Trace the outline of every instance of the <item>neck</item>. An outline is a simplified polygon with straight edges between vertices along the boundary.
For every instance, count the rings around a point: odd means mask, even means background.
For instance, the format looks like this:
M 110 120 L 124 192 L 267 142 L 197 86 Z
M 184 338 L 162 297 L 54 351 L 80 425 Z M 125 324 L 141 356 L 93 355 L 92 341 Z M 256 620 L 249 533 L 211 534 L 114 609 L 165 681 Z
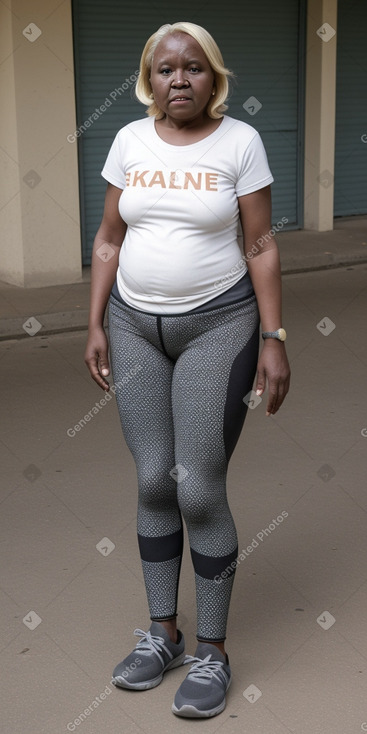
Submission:
M 210 122 L 216 122 L 205 113 L 190 120 L 178 120 L 165 115 L 165 117 L 157 121 L 159 125 L 176 131 L 185 130 L 183 129 L 191 130 L 195 130 L 206 127 Z

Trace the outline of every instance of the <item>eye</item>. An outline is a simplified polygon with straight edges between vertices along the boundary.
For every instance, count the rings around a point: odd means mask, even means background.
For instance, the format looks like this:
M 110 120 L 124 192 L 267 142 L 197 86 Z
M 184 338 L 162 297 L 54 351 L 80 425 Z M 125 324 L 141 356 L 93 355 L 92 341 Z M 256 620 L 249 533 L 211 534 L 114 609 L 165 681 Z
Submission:
M 172 72 L 171 71 L 169 68 L 163 68 L 165 69 L 161 69 L 160 73 L 163 75 L 167 75 Z
M 190 71 L 195 73 L 200 71 L 200 69 L 196 67 L 192 67 L 191 66 Z

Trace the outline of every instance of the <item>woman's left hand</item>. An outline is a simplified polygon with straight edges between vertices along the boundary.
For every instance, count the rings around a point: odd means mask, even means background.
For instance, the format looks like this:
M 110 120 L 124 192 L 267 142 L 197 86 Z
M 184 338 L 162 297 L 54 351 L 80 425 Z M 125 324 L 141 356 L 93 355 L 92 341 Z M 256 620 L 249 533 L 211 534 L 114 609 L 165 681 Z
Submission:
M 256 394 L 260 396 L 264 393 L 267 382 L 268 386 L 268 397 L 266 413 L 267 416 L 276 413 L 282 404 L 289 389 L 290 379 L 290 369 L 284 343 L 268 337 L 265 341 L 258 361 L 255 388 Z

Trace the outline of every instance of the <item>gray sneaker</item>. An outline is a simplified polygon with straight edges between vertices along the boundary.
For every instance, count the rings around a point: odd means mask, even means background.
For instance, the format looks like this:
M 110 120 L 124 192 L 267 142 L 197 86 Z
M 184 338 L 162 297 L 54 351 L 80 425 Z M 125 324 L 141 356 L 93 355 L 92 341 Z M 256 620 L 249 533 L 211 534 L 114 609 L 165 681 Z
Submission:
M 174 714 L 188 718 L 205 718 L 215 716 L 225 709 L 226 702 L 225 695 L 231 682 L 231 672 L 228 657 L 224 656 L 215 645 L 201 642 L 197 647 L 195 656 L 186 656 L 185 663 L 194 662 L 187 676 L 177 691 L 172 708 Z
M 134 630 L 135 635 L 141 637 L 131 654 L 115 667 L 113 672 L 112 683 L 119 687 L 136 690 L 145 690 L 157 686 L 161 683 L 164 673 L 168 670 L 179 666 L 183 664 L 185 657 L 184 649 L 185 645 L 183 634 L 178 630 L 178 643 L 173 643 L 164 627 L 158 622 L 152 622 L 148 632 L 138 629 Z

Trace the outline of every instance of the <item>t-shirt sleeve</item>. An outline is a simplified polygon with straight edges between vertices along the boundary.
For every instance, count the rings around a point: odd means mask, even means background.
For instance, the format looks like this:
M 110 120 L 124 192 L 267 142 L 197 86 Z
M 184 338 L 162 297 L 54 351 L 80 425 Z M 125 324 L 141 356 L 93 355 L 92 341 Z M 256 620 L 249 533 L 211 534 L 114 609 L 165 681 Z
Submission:
M 103 168 L 101 174 L 108 182 L 119 188 L 124 189 L 126 185 L 126 179 L 124 170 L 120 130 L 116 136 L 112 144 L 108 154 Z
M 240 196 L 251 193 L 272 183 L 274 180 L 270 170 L 265 149 L 259 133 L 256 133 L 247 147 L 242 160 L 240 168 L 239 175 L 235 188 L 237 196 Z

